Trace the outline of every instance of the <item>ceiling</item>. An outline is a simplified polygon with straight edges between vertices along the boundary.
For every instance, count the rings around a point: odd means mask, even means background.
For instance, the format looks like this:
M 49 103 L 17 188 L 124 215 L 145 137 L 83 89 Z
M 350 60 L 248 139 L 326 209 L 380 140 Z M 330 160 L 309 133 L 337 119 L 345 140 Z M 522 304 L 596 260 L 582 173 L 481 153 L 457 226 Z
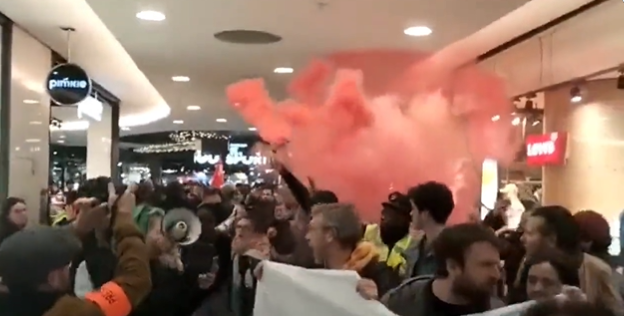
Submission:
M 275 67 L 293 67 L 295 72 L 313 57 L 341 50 L 368 48 L 395 48 L 434 51 L 468 36 L 524 4 L 527 0 L 508 0 L 504 1 L 476 0 L 468 1 L 446 0 L 429 1 L 325 0 L 321 5 L 315 0 L 212 1 L 190 0 L 183 1 L 87 0 L 90 6 L 121 44 L 171 108 L 171 116 L 160 121 L 131 129 L 131 134 L 180 129 L 215 130 L 246 130 L 249 126 L 226 104 L 224 90 L 227 85 L 244 78 L 263 77 L 275 97 L 284 97 L 283 88 L 292 75 L 288 74 L 273 74 Z M 281 42 L 268 45 L 246 45 L 225 43 L 213 38 L 216 32 L 235 29 L 258 30 L 270 32 L 284 38 Z M 159 23 L 136 19 L 136 13 L 144 10 L 153 10 L 165 13 L 167 19 Z M 402 33 L 406 27 L 424 25 L 433 29 L 433 35 L 426 37 L 408 37 Z M 173 82 L 171 76 L 188 76 L 191 80 L 185 83 Z M 186 111 L 188 105 L 199 105 L 200 111 Z M 226 123 L 215 122 L 216 118 L 226 118 Z M 184 125 L 173 124 L 174 120 L 184 120 Z

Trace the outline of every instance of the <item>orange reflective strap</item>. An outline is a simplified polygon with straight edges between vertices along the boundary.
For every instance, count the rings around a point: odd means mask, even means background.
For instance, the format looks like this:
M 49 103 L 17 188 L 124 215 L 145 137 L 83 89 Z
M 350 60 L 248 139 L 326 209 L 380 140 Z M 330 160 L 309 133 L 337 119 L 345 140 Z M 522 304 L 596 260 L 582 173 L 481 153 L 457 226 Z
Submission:
M 106 316 L 125 316 L 129 315 L 132 309 L 131 303 L 124 291 L 119 285 L 111 281 L 103 285 L 99 290 L 88 293 L 85 297 L 85 299 L 94 303 L 100 307 L 100 308 Z

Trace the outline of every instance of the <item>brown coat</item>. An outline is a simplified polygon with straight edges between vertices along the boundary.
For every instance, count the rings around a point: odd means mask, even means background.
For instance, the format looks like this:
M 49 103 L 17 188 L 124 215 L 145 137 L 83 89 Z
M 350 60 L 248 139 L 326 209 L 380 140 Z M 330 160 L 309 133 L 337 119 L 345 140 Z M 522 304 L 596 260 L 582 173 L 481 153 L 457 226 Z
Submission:
M 114 235 L 116 246 L 116 251 L 119 260 L 113 281 L 121 287 L 126 295 L 129 299 L 133 308 L 137 306 L 147 295 L 150 291 L 152 286 L 150 277 L 149 260 L 146 246 L 144 242 L 142 233 L 138 230 L 133 222 L 131 213 L 119 213 L 116 218 L 114 229 Z M 44 316 L 106 316 L 96 304 L 71 296 L 67 295 L 58 300 L 55 304 Z

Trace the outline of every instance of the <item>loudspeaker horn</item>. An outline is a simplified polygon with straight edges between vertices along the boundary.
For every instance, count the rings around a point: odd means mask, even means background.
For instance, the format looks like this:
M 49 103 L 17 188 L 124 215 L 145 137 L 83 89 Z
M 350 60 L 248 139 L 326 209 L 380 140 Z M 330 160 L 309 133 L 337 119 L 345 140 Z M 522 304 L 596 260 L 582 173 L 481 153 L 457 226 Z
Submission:
M 176 209 L 173 209 L 167 212 L 163 218 L 162 223 L 162 230 L 166 236 L 167 236 L 176 243 L 180 245 L 188 245 L 194 243 L 199 237 L 201 233 L 201 224 L 199 218 L 190 210 L 183 208 Z

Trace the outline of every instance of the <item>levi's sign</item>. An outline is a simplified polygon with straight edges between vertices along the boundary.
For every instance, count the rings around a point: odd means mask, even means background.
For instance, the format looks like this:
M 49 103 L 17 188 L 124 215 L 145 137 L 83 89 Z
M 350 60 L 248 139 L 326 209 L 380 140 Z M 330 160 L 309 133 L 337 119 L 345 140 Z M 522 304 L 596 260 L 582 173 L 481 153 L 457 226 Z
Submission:
M 553 133 L 538 135 L 531 135 L 527 136 L 525 144 L 526 145 L 527 165 L 535 166 L 554 165 L 560 165 L 565 162 L 567 145 L 567 133 Z

